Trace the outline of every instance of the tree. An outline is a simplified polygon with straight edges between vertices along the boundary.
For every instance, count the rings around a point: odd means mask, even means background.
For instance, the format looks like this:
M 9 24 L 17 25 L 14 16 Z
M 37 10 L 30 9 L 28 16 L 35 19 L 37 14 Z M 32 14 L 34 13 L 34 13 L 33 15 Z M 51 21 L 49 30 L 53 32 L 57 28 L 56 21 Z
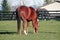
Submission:
M 57 0 L 46 0 L 44 1 L 48 4 L 56 1 Z
M 7 2 L 7 0 L 3 0 L 2 5 L 2 10 L 3 12 L 11 10 L 10 9 L 10 8 Z
M 49 3 L 49 0 L 45 0 L 46 3 Z

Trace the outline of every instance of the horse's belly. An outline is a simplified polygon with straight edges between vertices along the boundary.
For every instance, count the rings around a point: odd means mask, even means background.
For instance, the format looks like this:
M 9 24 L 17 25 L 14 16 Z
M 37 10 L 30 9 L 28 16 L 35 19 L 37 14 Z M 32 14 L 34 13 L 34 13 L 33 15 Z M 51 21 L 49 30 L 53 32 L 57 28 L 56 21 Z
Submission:
M 31 13 L 29 17 L 28 16 L 27 20 L 35 20 L 37 18 L 37 14 L 35 13 Z

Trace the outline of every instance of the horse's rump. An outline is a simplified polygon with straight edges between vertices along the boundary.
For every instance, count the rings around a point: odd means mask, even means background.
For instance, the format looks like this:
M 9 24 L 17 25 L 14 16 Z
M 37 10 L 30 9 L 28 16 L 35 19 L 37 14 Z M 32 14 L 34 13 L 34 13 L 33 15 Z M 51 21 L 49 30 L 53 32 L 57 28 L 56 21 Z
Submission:
M 19 12 L 18 15 L 21 19 L 22 18 L 26 19 L 30 17 L 30 9 L 28 7 L 24 6 L 21 6 L 17 8 L 18 12 Z

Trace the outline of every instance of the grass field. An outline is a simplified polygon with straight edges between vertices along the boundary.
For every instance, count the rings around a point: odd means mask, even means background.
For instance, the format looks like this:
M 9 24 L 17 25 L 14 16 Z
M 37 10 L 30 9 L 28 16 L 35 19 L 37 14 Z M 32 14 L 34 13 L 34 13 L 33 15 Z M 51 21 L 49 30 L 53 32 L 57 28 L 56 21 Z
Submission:
M 32 25 L 30 25 L 29 30 L 29 34 L 27 36 L 23 34 L 23 33 L 22 31 L 22 35 L 17 34 L 17 26 L 16 22 L 17 24 L 16 20 L 14 21 L 0 21 L 0 40 L 60 40 L 60 21 L 52 20 L 46 20 L 48 21 L 41 20 L 38 22 L 39 26 L 38 27 L 38 34 L 33 34 L 33 30 Z M 21 28 L 22 28 L 22 27 L 21 26 Z M 23 29 L 22 30 L 23 32 Z

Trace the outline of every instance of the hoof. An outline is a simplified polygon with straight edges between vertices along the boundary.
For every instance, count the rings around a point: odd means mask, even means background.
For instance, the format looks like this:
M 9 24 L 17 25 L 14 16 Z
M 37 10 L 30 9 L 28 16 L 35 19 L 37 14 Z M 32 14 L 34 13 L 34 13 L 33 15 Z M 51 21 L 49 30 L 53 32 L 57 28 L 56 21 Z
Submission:
M 27 33 L 24 29 L 24 34 L 27 35 Z

